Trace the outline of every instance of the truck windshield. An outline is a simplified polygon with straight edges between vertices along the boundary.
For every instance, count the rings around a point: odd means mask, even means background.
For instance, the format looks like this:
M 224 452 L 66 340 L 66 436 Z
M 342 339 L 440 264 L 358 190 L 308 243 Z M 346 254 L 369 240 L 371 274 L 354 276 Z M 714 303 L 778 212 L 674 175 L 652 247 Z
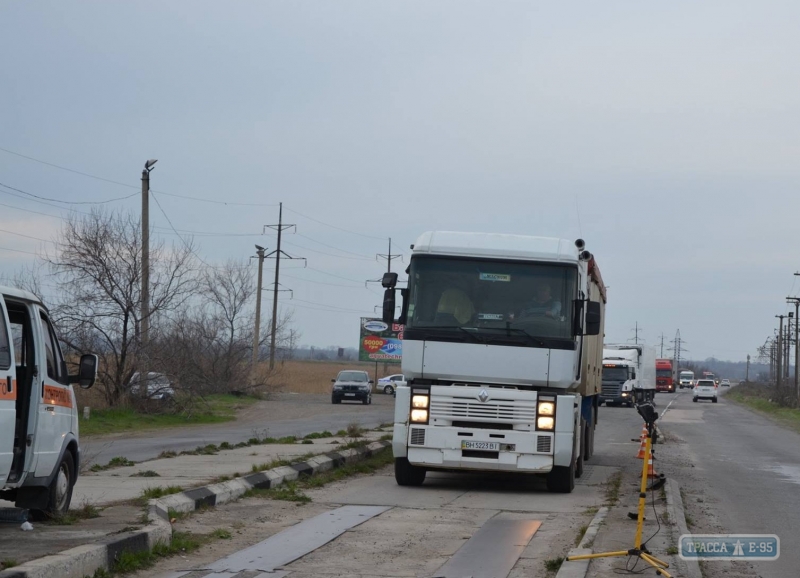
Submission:
M 660 369 L 658 370 L 657 371 L 657 377 L 664 377 L 668 378 L 672 376 L 672 374 L 671 370 L 667 369 Z
M 624 381 L 628 379 L 628 367 L 604 367 L 602 373 L 602 381 Z
M 469 341 L 471 333 L 475 335 L 474 341 L 512 340 L 523 341 L 530 345 L 541 346 L 541 338 L 558 339 L 572 339 L 573 302 L 577 297 L 577 267 L 529 262 L 456 258 L 418 257 L 412 259 L 409 272 L 409 303 L 405 338 L 410 337 L 407 330 L 432 329 L 438 333 L 450 331 L 459 338 Z

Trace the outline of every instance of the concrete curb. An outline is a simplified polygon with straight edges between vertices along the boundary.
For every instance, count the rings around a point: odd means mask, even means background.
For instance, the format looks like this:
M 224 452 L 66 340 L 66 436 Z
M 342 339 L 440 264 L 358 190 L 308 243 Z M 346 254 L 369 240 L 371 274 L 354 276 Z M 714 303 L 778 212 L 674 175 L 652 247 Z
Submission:
M 678 535 L 674 536 L 677 545 L 679 536 L 690 533 L 686 524 L 685 514 L 683 501 L 680 491 L 680 487 L 677 481 L 669 478 L 665 486 L 667 501 L 667 507 L 670 519 L 675 522 L 673 532 L 677 529 Z M 677 565 L 680 572 L 679 574 L 688 578 L 702 578 L 702 574 L 697 560 L 685 560 L 677 556 Z
M 593 553 L 591 547 L 604 520 L 609 511 L 609 507 L 601 507 L 595 515 L 592 521 L 589 525 L 578 547 L 570 550 L 567 556 L 573 556 L 584 555 Z M 584 578 L 588 572 L 590 560 L 565 561 L 561 566 L 555 578 Z
M 95 544 L 81 546 L 35 560 L 0 572 L 0 578 L 83 578 L 93 575 L 98 568 L 108 570 L 123 551 L 133 552 L 150 551 L 158 544 L 170 544 L 173 531 L 169 519 L 170 510 L 183 513 L 192 512 L 202 507 L 215 506 L 236 500 L 252 488 L 269 489 L 302 477 L 306 477 L 366 459 L 391 446 L 390 441 L 376 441 L 365 446 L 314 456 L 306 461 L 251 474 L 221 483 L 193 489 L 150 501 L 147 514 L 148 526 L 143 529 L 113 536 Z

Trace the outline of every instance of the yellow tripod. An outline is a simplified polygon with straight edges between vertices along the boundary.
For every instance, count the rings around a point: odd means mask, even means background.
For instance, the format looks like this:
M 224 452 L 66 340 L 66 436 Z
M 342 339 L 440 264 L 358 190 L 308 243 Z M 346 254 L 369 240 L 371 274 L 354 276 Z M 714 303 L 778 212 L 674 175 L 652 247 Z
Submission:
M 566 561 L 586 560 L 596 558 L 637 556 L 655 569 L 657 575 L 662 575 L 671 578 L 670 574 L 664 570 L 669 564 L 657 558 L 648 552 L 642 546 L 642 537 L 644 517 L 646 505 L 646 495 L 648 475 L 648 466 L 652 453 L 652 446 L 653 424 L 648 422 L 647 427 L 648 431 L 644 456 L 638 507 L 637 527 L 634 547 L 628 550 L 573 556 L 567 557 Z

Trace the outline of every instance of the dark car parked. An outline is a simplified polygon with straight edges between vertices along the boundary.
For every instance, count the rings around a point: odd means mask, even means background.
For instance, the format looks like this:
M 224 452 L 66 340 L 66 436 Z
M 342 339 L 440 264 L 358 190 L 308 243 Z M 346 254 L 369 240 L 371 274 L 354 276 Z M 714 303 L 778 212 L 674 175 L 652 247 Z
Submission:
M 331 380 L 334 384 L 332 390 L 332 404 L 338 404 L 344 401 L 360 401 L 365 405 L 372 404 L 372 388 L 373 380 L 370 380 L 367 372 L 358 370 L 342 370 L 338 375 L 336 379 Z

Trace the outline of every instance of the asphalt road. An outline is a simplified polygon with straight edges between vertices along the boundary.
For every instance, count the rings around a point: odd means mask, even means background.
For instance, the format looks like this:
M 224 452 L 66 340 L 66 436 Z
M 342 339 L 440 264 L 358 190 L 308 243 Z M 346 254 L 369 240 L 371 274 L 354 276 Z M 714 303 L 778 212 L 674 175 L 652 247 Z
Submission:
M 243 418 L 228 423 L 165 429 L 156 431 L 130 432 L 114 435 L 82 438 L 81 442 L 84 461 L 102 464 L 117 456 L 138 462 L 156 458 L 163 451 L 181 452 L 195 449 L 199 446 L 228 442 L 234 444 L 255 437 L 270 437 L 299 436 L 327 430 L 335 433 L 353 422 L 369 429 L 394 420 L 394 397 L 376 393 L 370 406 L 356 403 L 331 404 L 328 395 L 311 395 L 283 396 L 278 400 L 261 402 L 256 406 L 249 408 Z
M 711 530 L 735 534 L 777 534 L 781 540 L 781 555 L 777 561 L 751 564 L 738 569 L 736 575 L 758 575 L 764 578 L 782 578 L 800 575 L 800 551 L 797 547 L 797 533 L 800 528 L 800 509 L 797 498 L 800 485 L 800 435 L 776 425 L 770 420 L 726 400 L 727 388 L 720 388 L 722 393 L 717 404 L 706 402 L 693 403 L 688 389 L 669 396 L 662 394 L 657 397 L 663 408 L 672 400 L 669 410 L 660 420 L 661 428 L 678 442 L 679 452 L 667 459 L 678 458 L 673 465 L 685 467 L 675 473 L 687 491 L 687 506 L 695 510 L 693 514 L 697 527 L 690 529 L 694 532 Z M 720 562 L 707 562 L 712 575 L 715 566 L 721 566 Z M 731 576 L 731 570 L 725 570 L 720 575 Z
M 431 472 L 422 487 L 406 488 L 396 485 L 391 465 L 373 475 L 357 477 L 305 492 L 313 500 L 301 508 L 294 504 L 272 500 L 246 499 L 218 507 L 207 513 L 198 513 L 177 523 L 176 530 L 207 533 L 211 527 L 230 529 L 233 538 L 215 543 L 214 547 L 179 558 L 164 560 L 138 577 L 173 578 L 178 572 L 195 571 L 191 576 L 249 576 L 258 569 L 277 564 L 276 575 L 303 578 L 315 576 L 369 576 L 373 577 L 493 575 L 514 578 L 551 575 L 545 571 L 545 561 L 564 555 L 574 544 L 581 527 L 591 521 L 596 507 L 605 502 L 605 482 L 617 469 L 622 457 L 639 465 L 634 458 L 637 447 L 631 440 L 641 428 L 641 420 L 631 408 L 602 408 L 600 425 L 596 437 L 596 452 L 572 494 L 552 494 L 546 491 L 543 480 L 532 482 L 529 478 L 497 474 Z M 364 523 L 335 536 L 324 546 L 310 537 L 325 530 L 327 517 L 345 516 L 347 507 L 384 508 L 380 513 L 361 512 Z M 515 524 L 537 525 L 532 533 L 506 535 Z M 292 532 L 291 536 L 268 540 L 282 530 Z M 477 559 L 485 567 L 480 573 L 473 568 Z M 297 548 L 306 554 L 291 562 Z M 301 531 L 305 525 L 310 527 L 308 536 Z M 611 570 L 602 576 L 616 575 Z M 633 535 L 626 530 L 625 539 Z

